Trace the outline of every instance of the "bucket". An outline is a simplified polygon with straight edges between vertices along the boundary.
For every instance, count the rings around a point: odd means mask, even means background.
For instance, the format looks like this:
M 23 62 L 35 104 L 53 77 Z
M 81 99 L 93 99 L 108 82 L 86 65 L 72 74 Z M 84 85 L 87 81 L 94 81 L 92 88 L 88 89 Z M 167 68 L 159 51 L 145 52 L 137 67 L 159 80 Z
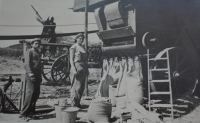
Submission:
M 116 109 L 125 109 L 126 107 L 126 96 L 120 96 L 122 97 L 118 96 L 115 96 L 116 104 Z
M 56 119 L 58 122 L 62 120 L 61 115 L 61 111 L 65 109 L 67 106 L 65 106 L 53 105 L 55 106 L 56 118 Z
M 74 107 L 67 107 L 66 109 L 61 112 L 62 118 L 62 123 L 75 123 L 75 122 L 77 115 L 79 109 Z

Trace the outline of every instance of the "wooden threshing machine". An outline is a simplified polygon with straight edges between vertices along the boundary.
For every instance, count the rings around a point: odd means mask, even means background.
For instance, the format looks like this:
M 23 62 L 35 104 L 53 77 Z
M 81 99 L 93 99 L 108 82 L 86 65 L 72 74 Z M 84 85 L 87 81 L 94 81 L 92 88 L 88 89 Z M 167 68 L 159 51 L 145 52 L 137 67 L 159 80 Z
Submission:
M 99 31 L 97 34 L 103 42 L 102 52 L 105 57 L 124 56 L 139 54 L 141 59 L 144 78 L 144 87 L 148 89 L 148 94 L 146 90 L 146 96 L 149 95 L 149 100 L 154 98 L 169 96 L 168 104 L 149 105 L 149 107 L 172 107 L 173 99 L 183 96 L 185 94 L 193 91 L 198 81 L 197 75 L 198 76 L 200 67 L 199 62 L 200 64 L 200 45 L 198 33 L 200 29 L 200 2 L 197 0 L 192 1 L 184 0 L 132 0 L 88 0 L 88 12 L 94 12 L 94 14 Z M 74 12 L 85 11 L 86 0 L 74 0 Z

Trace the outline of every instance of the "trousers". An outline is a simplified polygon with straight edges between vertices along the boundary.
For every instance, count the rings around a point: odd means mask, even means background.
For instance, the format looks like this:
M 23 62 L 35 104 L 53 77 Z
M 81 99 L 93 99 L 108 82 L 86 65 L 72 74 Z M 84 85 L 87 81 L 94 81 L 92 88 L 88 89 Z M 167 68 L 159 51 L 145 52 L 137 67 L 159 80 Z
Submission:
M 80 63 L 75 63 L 75 66 L 77 70 L 78 74 L 76 75 L 74 75 L 72 71 L 70 71 L 70 75 L 71 87 L 71 93 L 70 97 L 72 101 L 72 106 L 76 106 L 80 105 L 81 98 L 83 94 L 85 86 L 85 82 L 87 74 L 87 70 L 84 64 Z
M 20 113 L 22 115 L 27 116 L 31 113 L 35 114 L 33 113 L 35 113 L 35 109 L 36 103 L 39 97 L 40 93 L 40 85 L 42 81 L 42 79 L 40 75 L 35 76 L 32 78 L 28 76 L 30 75 L 26 74 L 26 91 L 24 103 L 22 110 Z

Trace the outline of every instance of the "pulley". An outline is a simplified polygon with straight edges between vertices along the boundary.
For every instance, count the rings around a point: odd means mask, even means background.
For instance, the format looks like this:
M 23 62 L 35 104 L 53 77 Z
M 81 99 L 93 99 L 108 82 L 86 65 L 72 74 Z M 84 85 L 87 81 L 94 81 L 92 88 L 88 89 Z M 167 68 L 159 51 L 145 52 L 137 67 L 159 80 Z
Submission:
M 153 49 L 158 47 L 162 44 L 161 43 L 160 39 L 161 41 L 160 36 L 162 36 L 153 32 L 146 32 L 143 36 L 142 38 L 142 42 L 143 46 L 147 48 L 148 49 Z

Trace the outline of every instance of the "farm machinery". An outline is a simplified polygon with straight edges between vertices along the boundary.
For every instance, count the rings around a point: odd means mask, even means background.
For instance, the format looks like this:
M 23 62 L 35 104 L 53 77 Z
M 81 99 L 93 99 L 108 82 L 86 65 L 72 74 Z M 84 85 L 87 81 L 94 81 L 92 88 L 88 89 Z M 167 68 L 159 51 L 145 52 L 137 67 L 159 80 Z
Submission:
M 56 39 L 56 43 L 47 43 L 49 42 L 45 39 L 42 39 L 41 47 L 40 49 L 42 53 L 41 61 L 42 65 L 42 75 L 45 80 L 49 82 L 52 82 L 52 84 L 57 84 L 60 82 L 66 82 L 66 80 L 69 76 L 70 65 L 69 60 L 69 48 L 74 44 L 74 40 L 72 39 L 68 39 L 63 37 L 59 37 Z M 97 68 L 101 67 L 101 48 L 100 44 L 90 44 L 88 48 L 88 64 L 89 68 Z M 24 54 L 29 47 L 30 49 L 30 43 L 29 41 L 21 40 L 23 41 L 19 41 L 24 44 Z M 53 54 L 53 57 L 51 57 L 52 55 L 50 50 L 50 47 L 54 47 L 56 50 L 55 54 Z
M 149 104 L 149 109 L 156 108 L 171 108 L 173 111 L 173 100 L 181 97 L 193 92 L 198 82 L 200 56 L 199 53 L 200 49 L 199 36 L 198 37 L 200 19 L 199 10 L 200 2 L 196 0 L 195 1 L 179 0 L 174 1 L 172 0 L 163 1 L 155 0 L 88 0 L 87 4 L 84 0 L 74 0 L 74 11 L 77 12 L 85 11 L 86 5 L 88 4 L 87 11 L 92 13 L 93 11 L 99 31 L 97 34 L 103 43 L 102 50 L 102 55 L 107 59 L 112 59 L 116 57 L 120 59 L 138 56 L 141 58 L 142 72 L 144 76 L 144 80 L 143 84 L 146 89 L 146 97 L 148 94 L 149 101 L 159 98 L 165 100 L 168 95 L 167 103 L 151 105 Z

